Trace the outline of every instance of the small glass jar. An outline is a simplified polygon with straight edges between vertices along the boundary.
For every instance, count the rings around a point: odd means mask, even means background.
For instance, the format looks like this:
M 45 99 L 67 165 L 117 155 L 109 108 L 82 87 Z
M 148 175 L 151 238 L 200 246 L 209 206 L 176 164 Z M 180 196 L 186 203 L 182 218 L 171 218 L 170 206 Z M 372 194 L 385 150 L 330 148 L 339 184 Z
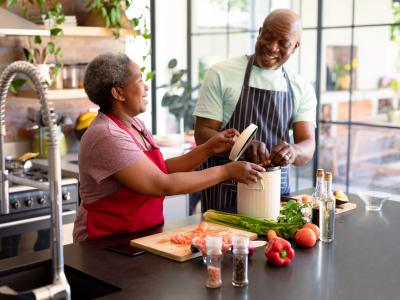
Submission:
M 65 64 L 63 68 L 63 87 L 66 89 L 74 89 L 78 88 L 79 82 L 78 83 L 78 78 L 79 74 L 78 69 L 76 65 L 71 65 Z
M 206 286 L 209 288 L 218 288 L 222 286 L 221 272 L 222 250 L 222 238 L 219 236 L 206 236 L 207 262 L 207 277 Z
M 245 236 L 237 235 L 233 235 L 233 272 L 232 285 L 236 287 L 242 287 L 248 285 L 248 268 L 249 238 Z

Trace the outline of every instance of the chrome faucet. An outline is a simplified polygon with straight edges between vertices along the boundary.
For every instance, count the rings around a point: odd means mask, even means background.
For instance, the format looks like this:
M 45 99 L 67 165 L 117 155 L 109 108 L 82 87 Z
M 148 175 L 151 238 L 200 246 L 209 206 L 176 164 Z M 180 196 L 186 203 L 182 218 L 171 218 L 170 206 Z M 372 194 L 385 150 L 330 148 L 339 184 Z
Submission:
M 61 186 L 61 174 L 60 151 L 56 131 L 56 117 L 50 103 L 48 102 L 46 94 L 47 88 L 42 82 L 40 74 L 35 66 L 25 61 L 16 61 L 8 66 L 3 72 L 0 77 L 0 165 L 1 213 L 5 214 L 9 213 L 9 204 L 8 181 L 35 187 L 39 189 L 50 191 L 51 209 L 51 225 L 50 230 L 51 238 L 53 278 L 53 283 L 46 286 L 37 288 L 31 291 L 35 295 L 36 299 L 70 299 L 71 295 L 70 288 L 64 272 L 64 264 L 62 234 L 62 209 Z M 49 125 L 48 161 L 49 169 L 49 183 L 39 183 L 32 180 L 18 177 L 8 173 L 5 167 L 4 138 L 6 133 L 5 124 L 5 108 L 6 98 L 10 84 L 17 73 L 22 73 L 30 78 L 34 85 L 41 103 L 41 111 Z

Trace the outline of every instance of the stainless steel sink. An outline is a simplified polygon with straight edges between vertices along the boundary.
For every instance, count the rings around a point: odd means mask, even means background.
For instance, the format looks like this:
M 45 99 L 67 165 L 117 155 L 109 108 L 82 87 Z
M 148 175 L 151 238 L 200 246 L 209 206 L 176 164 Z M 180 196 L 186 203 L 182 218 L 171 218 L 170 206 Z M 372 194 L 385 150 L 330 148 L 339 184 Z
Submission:
M 7 286 L 17 292 L 21 292 L 34 289 L 43 286 L 50 284 L 52 282 L 51 277 L 52 271 L 51 260 L 29 265 L 10 270 L 0 272 L 0 286 Z M 121 290 L 120 288 L 91 276 L 80 271 L 65 265 L 65 274 L 71 289 L 71 296 L 72 300 L 77 299 L 87 299 L 85 300 L 95 299 Z

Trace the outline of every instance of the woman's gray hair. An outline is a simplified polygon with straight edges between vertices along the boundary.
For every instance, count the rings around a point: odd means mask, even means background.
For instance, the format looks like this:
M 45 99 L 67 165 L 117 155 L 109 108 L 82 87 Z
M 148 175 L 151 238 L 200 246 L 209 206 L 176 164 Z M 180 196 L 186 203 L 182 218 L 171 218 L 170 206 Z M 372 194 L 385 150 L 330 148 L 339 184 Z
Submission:
M 110 90 L 114 87 L 125 87 L 127 84 L 127 79 L 130 74 L 129 65 L 132 62 L 126 54 L 120 53 L 116 54 L 112 53 L 105 53 L 96 57 L 88 64 L 84 78 L 84 88 L 86 93 L 91 101 L 99 106 L 101 112 L 110 112 L 113 106 L 113 97 Z

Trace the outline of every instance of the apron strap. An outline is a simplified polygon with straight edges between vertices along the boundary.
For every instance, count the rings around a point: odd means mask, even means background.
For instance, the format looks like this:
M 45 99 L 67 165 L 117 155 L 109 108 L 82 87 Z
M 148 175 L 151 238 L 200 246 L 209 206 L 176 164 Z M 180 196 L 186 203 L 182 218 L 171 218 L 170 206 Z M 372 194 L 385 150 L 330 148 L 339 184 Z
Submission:
M 249 86 L 249 82 L 251 73 L 252 65 L 253 67 L 255 57 L 254 54 L 250 56 L 246 67 L 245 75 L 243 85 L 244 87 L 248 87 Z

